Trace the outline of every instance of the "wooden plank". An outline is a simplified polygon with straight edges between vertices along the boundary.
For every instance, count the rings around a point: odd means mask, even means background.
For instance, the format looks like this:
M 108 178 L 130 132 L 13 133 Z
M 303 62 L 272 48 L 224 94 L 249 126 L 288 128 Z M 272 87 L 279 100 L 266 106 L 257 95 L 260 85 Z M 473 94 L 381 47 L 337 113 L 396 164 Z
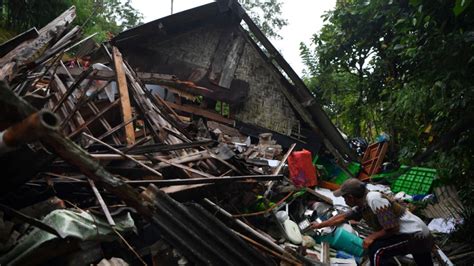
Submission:
M 278 175 L 283 167 L 288 158 L 296 146 L 296 143 L 293 143 L 284 156 L 277 167 L 272 172 L 273 175 Z M 267 186 L 267 189 L 264 194 L 264 198 L 268 198 L 267 197 L 274 183 L 273 181 L 270 181 Z
M 110 226 L 114 226 L 116 225 L 105 202 L 99 191 L 95 185 L 94 181 L 92 179 L 88 179 L 88 181 L 103 211 Z
M 67 89 L 65 85 L 60 78 L 56 75 L 54 75 L 54 84 L 60 94 L 63 95 L 67 92 Z M 75 117 L 75 122 L 80 125 L 81 124 L 82 124 L 85 122 L 80 112 L 77 112 L 77 114 Z M 70 111 L 74 109 L 74 104 L 69 100 L 65 102 L 67 103 L 66 104 Z M 61 98 L 58 99 L 58 100 L 59 101 Z M 56 102 L 56 106 L 58 105 Z
M 112 127 L 107 120 L 101 115 L 98 119 L 101 124 L 107 132 L 109 132 L 113 129 Z M 98 108 L 94 102 L 89 102 L 85 104 L 93 113 L 94 115 L 98 116 L 99 112 L 100 114 L 100 109 Z M 121 142 L 119 138 L 113 134 L 112 137 L 113 140 L 115 144 L 121 144 Z
M 51 108 L 51 111 L 57 105 L 61 98 L 61 95 L 63 95 L 66 93 L 67 89 L 66 87 L 59 77 L 55 74 L 53 77 L 52 87 L 55 89 L 57 93 L 54 93 L 54 97 L 55 97 L 57 101 Z M 73 116 L 73 121 L 69 121 L 69 125 L 71 132 L 75 130 L 76 130 L 76 125 L 79 126 L 85 123 L 84 119 L 79 111 L 77 111 L 75 116 Z M 71 99 L 67 99 L 65 104 L 60 107 L 59 108 L 63 114 L 63 119 L 67 118 L 68 114 L 74 109 L 74 104 L 75 103 L 71 102 Z M 54 102 L 50 102 L 51 104 Z
M 148 170 L 152 173 L 160 177 L 162 177 L 162 174 L 154 169 L 135 159 L 131 156 L 128 155 L 117 149 L 98 139 L 92 136 L 85 133 L 83 133 L 83 135 L 100 144 L 103 145 L 111 150 L 124 157 L 131 160 L 136 163 Z
M 112 128 L 106 119 L 98 115 L 100 111 L 97 107 L 94 102 L 93 102 L 89 100 L 93 98 L 96 97 L 91 95 L 90 99 L 89 99 L 82 104 L 85 104 L 99 120 L 104 129 L 108 131 Z M 68 77 L 72 80 L 74 80 L 74 78 L 63 63 L 64 62 L 60 61 L 60 64 L 62 68 L 66 73 Z M 84 93 L 85 93 L 90 85 L 90 82 L 97 72 L 97 70 L 93 70 L 91 66 L 87 71 L 92 70 L 94 74 L 89 77 L 88 75 L 87 78 L 89 79 L 89 83 L 85 89 L 84 87 Z M 121 144 L 120 140 L 117 136 L 113 135 L 112 134 L 112 138 L 115 144 Z M 57 77 L 57 83 L 62 85 L 63 89 L 64 93 L 66 90 L 64 85 L 57 75 L 54 76 Z M 81 102 L 80 99 L 75 99 L 79 102 L 74 106 L 78 108 L 82 107 L 81 106 Z M 82 122 L 78 123 L 79 126 L 82 126 L 85 122 L 81 117 L 82 121 Z M 100 93 L 98 92 L 106 88 L 104 86 L 94 93 Z M 81 76 L 85 73 L 83 72 L 79 75 Z M 74 94 L 70 95 L 74 98 L 75 98 Z M 80 112 L 77 112 L 79 116 L 80 116 Z M 74 130 L 70 131 L 74 133 Z
M 65 106 L 62 106 L 60 109 L 62 116 L 63 119 L 69 116 Z M 76 128 L 73 121 L 68 121 L 67 124 L 68 125 L 71 132 L 75 130 Z M 51 110 L 54 106 L 55 104 L 53 100 L 50 100 L 48 103 L 48 108 Z M 54 93 L 54 95 L 52 99 L 54 99 L 57 101 L 59 101 L 60 97 L 59 93 Z M 55 86 L 56 85 L 52 85 L 53 89 L 57 91 L 57 90 Z M 54 82 L 52 83 L 54 84 Z
M 12 50 L 19 46 L 20 44 L 24 42 L 35 38 L 39 36 L 39 33 L 35 27 L 32 28 L 16 36 L 5 42 L 0 45 L 0 57 L 4 56 Z
M 100 118 L 101 118 L 101 116 L 112 108 L 119 103 L 119 99 L 115 100 L 115 101 L 105 108 L 98 113 L 92 118 L 89 121 L 81 123 L 78 129 L 75 130 L 75 131 L 68 135 L 69 138 L 73 138 L 74 137 L 79 133 L 86 128 L 93 122 Z
M 215 113 L 211 111 L 205 110 L 201 108 L 188 105 L 181 105 L 169 102 L 167 102 L 167 105 L 176 110 L 202 116 L 215 121 L 229 125 L 234 125 L 235 121 L 224 117 L 219 114 Z
M 224 65 L 221 74 L 219 82 L 219 86 L 227 88 L 231 87 L 232 80 L 234 79 L 234 75 L 241 57 L 243 53 L 245 45 L 245 39 L 239 36 L 238 39 L 233 41 L 229 54 L 228 54 Z
M 209 178 L 201 178 L 179 179 L 155 180 L 131 180 L 125 181 L 127 184 L 138 185 L 150 184 L 151 183 L 159 187 L 171 186 L 182 185 L 209 184 L 217 184 L 239 182 L 259 182 L 271 180 L 281 180 L 283 177 L 283 175 L 276 175 L 278 176 L 270 175 L 249 175 L 245 176 L 228 176 Z
M 39 37 L 28 41 L 24 42 L 8 53 L 0 59 L 0 79 L 10 80 L 15 76 L 16 72 L 21 70 L 20 66 L 36 60 L 39 57 L 51 46 L 53 40 L 62 34 L 76 17 L 74 5 L 44 27 L 39 30 Z
M 97 114 L 101 113 L 102 114 L 93 101 L 89 101 L 96 96 L 91 95 L 89 99 L 82 103 L 80 102 L 82 101 L 75 99 L 79 102 L 72 108 L 72 114 L 76 108 L 79 110 L 84 103 L 92 112 L 95 116 L 93 119 L 98 118 L 101 124 L 105 129 L 105 130 L 110 131 L 112 127 L 110 125 L 107 120 Z M 62 94 L 66 93 L 67 89 L 58 76 L 55 73 L 55 80 L 61 90 Z M 62 68 L 66 73 L 68 77 L 72 80 L 74 80 L 74 78 L 68 70 L 62 61 L 59 62 Z M 78 126 L 81 127 L 85 122 L 80 113 L 77 110 L 77 114 L 80 119 L 78 122 Z M 121 144 L 120 139 L 116 136 L 112 134 L 112 138 L 115 144 Z M 106 87 L 104 86 L 94 93 L 98 93 Z M 95 74 L 88 78 L 91 80 L 93 80 L 89 78 L 94 77 Z M 75 132 L 75 129 L 72 129 L 71 132 Z M 86 87 L 83 92 L 87 91 Z M 70 95 L 75 98 L 74 94 Z M 97 70 L 94 70 L 94 73 L 96 73 Z M 68 116 L 67 115 L 65 119 L 66 121 Z
M 123 68 L 123 60 L 122 55 L 119 50 L 115 47 L 113 47 L 113 58 L 116 74 L 117 83 L 120 95 L 120 103 L 123 122 L 132 120 L 132 113 L 129 95 L 126 77 L 125 72 Z M 135 135 L 133 123 L 128 123 L 130 124 L 125 125 L 125 132 L 127 145 L 133 145 L 135 142 Z
M 98 137 L 98 139 L 102 140 L 103 139 L 114 133 L 128 124 L 132 123 L 133 121 L 137 119 L 137 116 L 134 116 L 131 120 L 124 122 L 118 125 L 113 128 L 112 128 L 107 132 Z M 130 147 L 129 145 L 128 147 Z
M 226 88 L 230 88 L 234 75 L 236 69 L 244 48 L 245 44 L 245 39 L 238 33 L 234 30 L 229 31 L 224 31 L 222 32 L 216 49 L 213 55 L 213 60 L 210 67 L 209 74 L 209 79 L 212 83 L 220 86 Z
M 322 242 L 321 244 L 322 246 L 320 255 L 321 263 L 325 264 L 326 265 L 330 265 L 330 246 L 328 242 Z
M 182 164 L 172 162 L 171 160 L 167 160 L 163 158 L 157 157 L 154 158 L 162 162 L 187 171 L 204 177 L 211 178 L 215 178 L 215 176 L 211 175 L 201 171 L 195 169 Z

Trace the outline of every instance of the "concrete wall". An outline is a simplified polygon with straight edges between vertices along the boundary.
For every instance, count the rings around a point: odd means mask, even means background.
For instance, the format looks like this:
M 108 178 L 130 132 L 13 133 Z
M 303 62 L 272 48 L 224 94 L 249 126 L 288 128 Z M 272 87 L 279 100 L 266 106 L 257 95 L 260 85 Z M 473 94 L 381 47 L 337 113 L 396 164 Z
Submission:
M 285 96 L 282 93 L 283 86 L 277 77 L 272 73 L 273 71 L 261 57 L 252 44 L 248 43 L 246 45 L 238 67 L 235 73 L 235 78 L 245 80 L 250 84 L 248 100 L 244 104 L 240 111 L 236 115 L 237 120 L 245 121 L 268 128 L 283 134 L 290 135 L 293 125 L 298 122 L 294 112 Z
M 208 69 L 211 63 L 212 57 L 218 43 L 221 30 L 218 29 L 208 30 L 208 28 L 198 28 L 198 29 L 176 37 L 158 44 L 152 45 L 150 47 L 163 58 L 168 58 L 170 64 L 176 60 L 207 69 Z
M 255 47 L 250 43 L 246 44 L 233 78 L 247 81 L 250 87 L 248 97 L 244 104 L 236 110 L 230 110 L 237 120 L 271 129 L 283 134 L 289 135 L 293 126 L 298 123 L 294 112 L 281 90 L 283 86 L 278 79 L 272 72 L 273 71 L 260 56 Z M 176 63 L 189 65 L 194 70 L 192 75 L 205 75 L 210 66 L 222 32 L 229 28 L 219 28 L 215 26 L 205 26 L 156 44 L 151 38 L 146 45 L 149 54 L 143 56 L 143 52 L 135 50 L 136 55 L 128 55 L 130 64 L 135 65 L 142 61 L 141 71 L 164 71 L 157 66 Z M 178 78 L 193 80 L 191 76 Z M 174 73 L 162 73 L 166 74 L 176 74 Z

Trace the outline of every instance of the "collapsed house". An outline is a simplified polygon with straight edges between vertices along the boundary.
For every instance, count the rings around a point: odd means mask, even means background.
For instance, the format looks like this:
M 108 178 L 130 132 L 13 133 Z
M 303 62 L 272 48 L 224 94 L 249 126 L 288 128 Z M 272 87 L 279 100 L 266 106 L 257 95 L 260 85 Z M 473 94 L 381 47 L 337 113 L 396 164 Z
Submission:
M 336 251 L 306 231 L 309 220 L 338 211 L 331 206 L 337 201 L 314 185 L 336 188 L 334 174 L 340 181 L 352 177 L 370 180 L 380 171 L 387 145 L 385 141 L 370 146 L 362 159 L 362 171 L 352 169 L 359 160 L 301 80 L 236 1 L 218 1 L 154 21 L 121 33 L 106 44 L 96 44 L 90 36 L 82 38 L 79 27 L 70 26 L 75 16 L 74 6 L 39 31 L 32 29 L 2 45 L 0 97 L 0 162 L 3 177 L 0 210 L 2 215 L 0 236 L 2 240 L 0 265 L 51 264 L 187 264 L 233 265 L 327 264 L 335 261 Z M 361 259 L 361 248 L 331 243 L 331 247 L 349 252 L 349 258 L 337 261 L 351 264 Z M 307 161 L 311 176 L 296 176 L 286 166 L 298 165 L 301 159 Z M 365 224 L 356 227 L 361 237 L 371 232 Z M 449 208 L 458 204 L 456 199 L 439 206 Z M 296 153 L 303 148 L 313 153 L 315 168 L 310 152 Z M 288 228 L 297 231 L 294 236 Z
M 172 75 L 182 80 L 187 80 L 208 89 L 202 93 L 205 110 L 215 110 L 216 101 L 230 107 L 227 116 L 227 123 L 232 124 L 243 133 L 255 137 L 260 133 L 273 132 L 276 140 L 287 148 L 295 141 L 297 148 L 304 147 L 316 153 L 323 143 L 346 160 L 353 160 L 357 159 L 332 123 L 301 80 L 280 54 L 249 17 L 240 5 L 234 1 L 217 1 L 212 3 L 150 22 L 119 34 L 112 41 L 122 52 L 130 64 L 140 75 L 151 77 L 156 73 Z M 192 113 L 196 107 L 180 104 L 175 101 L 171 105 L 178 110 Z M 153 78 L 144 80 L 153 84 Z M 216 116 L 210 114 L 207 118 L 211 119 Z M 243 29 L 241 23 L 249 30 Z

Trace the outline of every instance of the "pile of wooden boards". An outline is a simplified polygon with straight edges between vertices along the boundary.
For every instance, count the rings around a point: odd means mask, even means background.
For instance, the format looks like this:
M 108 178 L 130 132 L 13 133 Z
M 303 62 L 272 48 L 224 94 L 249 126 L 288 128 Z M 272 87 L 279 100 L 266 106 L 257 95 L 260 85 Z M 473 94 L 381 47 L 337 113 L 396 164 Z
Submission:
M 165 258 L 190 261 L 197 264 L 273 264 L 281 260 L 293 264 L 301 264 L 302 258 L 283 249 L 267 235 L 254 229 L 245 222 L 235 218 L 206 197 L 215 200 L 230 198 L 244 205 L 246 196 L 266 191 L 268 181 L 283 180 L 280 172 L 288 154 L 267 134 L 262 135 L 258 144 L 252 144 L 249 138 L 236 133 L 232 136 L 228 136 L 228 128 L 216 122 L 211 129 L 204 121 L 184 118 L 156 93 L 146 87 L 139 75 L 126 63 L 118 49 L 106 43 L 98 46 L 90 36 L 82 39 L 80 26 L 72 26 L 76 10 L 72 7 L 39 31 L 33 29 L 2 45 L 3 56 L 0 60 L 0 129 L 1 135 L 0 162 L 3 178 L 0 210 L 3 215 L 0 237 L 6 242 L 1 248 L 0 263 L 11 264 L 31 263 L 31 258 L 38 258 L 33 264 L 50 263 L 70 263 L 77 259 L 79 249 L 84 255 L 80 261 L 87 264 L 98 262 L 97 248 L 84 248 L 88 226 L 99 228 L 101 223 L 94 220 L 103 216 L 104 231 L 97 229 L 97 235 L 114 236 L 119 247 L 100 247 L 100 255 L 108 248 L 116 251 L 109 254 L 129 253 L 132 261 L 143 263 L 157 263 Z M 164 88 L 190 95 L 205 89 L 187 81 L 181 81 L 170 75 L 162 75 L 153 78 L 160 81 Z M 138 233 L 133 237 L 121 236 L 126 231 L 116 219 L 123 212 L 132 213 Z M 77 223 L 86 216 L 93 219 L 80 230 L 71 233 L 57 220 L 71 220 L 73 215 L 72 223 Z M 25 249 L 21 249 L 31 235 L 41 233 L 24 228 L 32 228 L 46 234 L 47 242 L 33 242 Z M 221 213 L 223 218 L 237 225 L 232 230 L 208 212 Z M 62 241 L 67 251 L 46 245 L 53 238 Z M 174 199 L 184 202 L 195 201 L 208 207 L 184 205 Z M 162 255 L 167 250 L 176 251 L 178 255 Z M 76 214 L 57 213 L 58 210 L 69 210 Z M 82 248 L 71 246 L 71 239 Z M 148 235 L 155 237 L 152 241 L 145 241 Z M 95 244 L 104 242 L 95 238 Z M 150 234 L 147 226 L 154 228 Z

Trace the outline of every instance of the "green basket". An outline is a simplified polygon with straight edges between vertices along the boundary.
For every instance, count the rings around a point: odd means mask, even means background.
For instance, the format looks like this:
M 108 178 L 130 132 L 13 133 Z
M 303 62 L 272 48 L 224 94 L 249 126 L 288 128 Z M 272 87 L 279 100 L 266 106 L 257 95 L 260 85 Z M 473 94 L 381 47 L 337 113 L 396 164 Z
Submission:
M 410 195 L 421 195 L 428 194 L 430 191 L 434 180 L 437 176 L 437 173 L 435 169 L 418 167 L 413 167 L 402 175 L 396 180 L 392 183 L 391 190 L 395 193 L 402 191 Z

